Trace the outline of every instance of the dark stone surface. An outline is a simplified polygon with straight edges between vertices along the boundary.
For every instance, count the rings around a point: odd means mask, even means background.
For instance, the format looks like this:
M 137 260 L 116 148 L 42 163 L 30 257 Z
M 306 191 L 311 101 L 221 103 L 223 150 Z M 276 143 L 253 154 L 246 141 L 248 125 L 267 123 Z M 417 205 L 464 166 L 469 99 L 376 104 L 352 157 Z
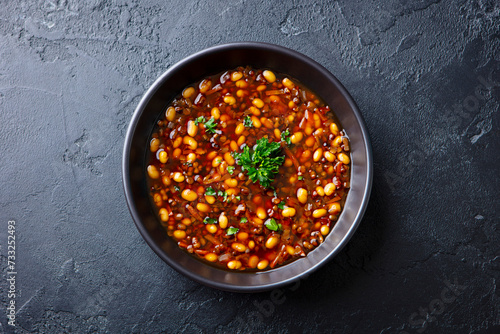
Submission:
M 16 281 L 17 333 L 155 333 L 159 332 L 206 333 L 266 332 L 281 333 L 500 333 L 500 295 L 497 285 L 500 274 L 499 146 L 500 64 L 500 8 L 497 1 L 341 1 L 337 2 L 197 1 L 107 1 L 44 0 L 38 1 L 2 1 L 0 16 L 0 183 L 1 305 L 7 304 L 7 220 L 16 220 Z M 375 162 L 375 180 L 370 205 L 358 232 L 339 256 L 299 285 L 277 291 L 250 295 L 228 293 L 201 286 L 170 269 L 145 244 L 130 218 L 122 192 L 120 162 L 125 129 L 142 93 L 168 67 L 191 53 L 219 43 L 250 40 L 265 41 L 289 47 L 316 59 L 342 81 L 358 103 L 371 133 Z M 12 332 L 2 307 L 0 332 Z

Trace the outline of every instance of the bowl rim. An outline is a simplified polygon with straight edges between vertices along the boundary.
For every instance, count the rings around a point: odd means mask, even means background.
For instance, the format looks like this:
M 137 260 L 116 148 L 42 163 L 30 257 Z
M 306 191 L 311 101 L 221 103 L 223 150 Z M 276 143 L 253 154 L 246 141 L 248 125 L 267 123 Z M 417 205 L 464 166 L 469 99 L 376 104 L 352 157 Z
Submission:
M 367 208 L 371 192 L 373 180 L 373 160 L 371 143 L 366 125 L 357 105 L 347 90 L 330 71 L 309 57 L 292 49 L 273 44 L 261 42 L 234 42 L 217 45 L 204 49 L 186 57 L 171 66 L 156 79 L 146 91 L 135 109 L 126 132 L 124 143 L 122 165 L 122 183 L 128 208 L 135 224 L 143 238 L 151 249 L 165 262 L 182 274 L 202 284 L 218 289 L 235 292 L 258 292 L 277 288 L 294 282 L 311 274 L 333 258 L 344 248 L 355 232 L 361 222 Z M 364 142 L 366 158 L 366 179 L 360 205 L 350 227 L 336 247 L 317 263 L 306 270 L 294 276 L 281 281 L 258 285 L 247 286 L 237 285 L 214 281 L 198 275 L 188 270 L 172 259 L 156 244 L 144 224 L 133 199 L 130 176 L 130 154 L 136 127 L 148 103 L 164 82 L 168 78 L 179 69 L 196 59 L 214 53 L 241 48 L 250 49 L 269 50 L 286 54 L 303 62 L 321 72 L 331 81 L 345 99 L 353 112 L 361 133 L 361 137 Z M 230 272 L 235 274 L 250 275 L 254 273 L 242 272 Z M 286 268 L 286 265 L 279 268 Z

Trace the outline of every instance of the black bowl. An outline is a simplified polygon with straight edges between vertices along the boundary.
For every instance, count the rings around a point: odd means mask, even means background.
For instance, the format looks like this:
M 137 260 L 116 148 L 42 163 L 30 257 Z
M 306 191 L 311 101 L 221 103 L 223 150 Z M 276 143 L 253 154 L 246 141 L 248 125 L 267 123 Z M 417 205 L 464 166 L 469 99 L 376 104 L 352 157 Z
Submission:
M 140 233 L 151 248 L 167 263 L 175 269 L 194 280 L 209 286 L 225 290 L 243 292 L 255 292 L 278 287 L 292 282 L 308 275 L 332 258 L 343 248 L 355 231 L 361 220 L 367 206 L 371 189 L 373 169 L 371 148 L 366 127 L 356 104 L 341 83 L 326 69 L 306 56 L 286 48 L 270 44 L 251 42 L 247 43 L 235 43 L 217 46 L 199 52 L 181 61 L 170 68 L 153 83 L 137 106 L 129 126 L 125 141 L 122 167 L 125 195 L 131 214 Z M 237 67 L 247 65 L 256 68 L 266 68 L 290 75 L 318 94 L 332 109 L 340 121 L 350 140 L 352 168 L 351 173 L 351 186 L 344 209 L 333 229 L 322 244 L 306 256 L 276 269 L 260 272 L 236 272 L 219 269 L 202 262 L 179 248 L 175 242 L 167 236 L 156 215 L 151 204 L 146 183 L 146 157 L 148 153 L 149 139 L 156 121 L 174 97 L 187 86 L 207 76 Z

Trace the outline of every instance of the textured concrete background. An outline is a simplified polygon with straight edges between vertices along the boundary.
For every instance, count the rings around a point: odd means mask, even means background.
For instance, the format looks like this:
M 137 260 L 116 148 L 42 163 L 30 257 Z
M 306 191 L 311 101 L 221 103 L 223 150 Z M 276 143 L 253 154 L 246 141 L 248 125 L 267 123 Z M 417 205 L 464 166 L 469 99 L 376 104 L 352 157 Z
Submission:
M 7 305 L 6 258 L 7 220 L 17 221 L 17 333 L 155 333 L 159 332 L 206 333 L 319 333 L 500 333 L 500 293 L 497 286 L 500 275 L 500 150 L 499 111 L 500 97 L 500 7 L 497 1 L 334 1 L 322 2 L 296 1 L 137 1 L 75 0 L 1 1 L 0 6 L 0 229 L 1 261 L 0 302 Z M 216 44 L 248 40 L 275 43 L 303 52 L 326 67 L 343 82 L 359 105 L 371 134 L 375 161 L 375 179 L 370 205 L 358 232 L 339 256 L 305 281 L 279 291 L 248 295 L 222 292 L 196 284 L 168 267 L 149 249 L 136 230 L 126 206 L 121 185 L 120 159 L 126 127 L 143 92 L 164 70 L 187 55 Z M 2 308 L 0 331 L 12 332 Z

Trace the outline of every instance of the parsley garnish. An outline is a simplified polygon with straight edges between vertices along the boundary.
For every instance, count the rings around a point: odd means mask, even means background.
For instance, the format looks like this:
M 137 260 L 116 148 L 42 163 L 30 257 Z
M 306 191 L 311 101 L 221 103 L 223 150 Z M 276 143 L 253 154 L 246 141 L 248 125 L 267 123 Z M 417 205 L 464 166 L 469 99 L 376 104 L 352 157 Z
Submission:
M 207 217 L 206 216 L 203 222 L 203 223 L 208 224 L 216 224 L 217 222 L 217 220 L 213 218 Z
M 281 133 L 281 140 L 286 142 L 288 144 L 286 145 L 291 145 L 291 142 L 289 129 L 287 129 Z
M 237 159 L 237 164 L 241 166 L 243 171 L 247 172 L 248 176 L 254 183 L 258 181 L 264 188 L 268 188 L 273 181 L 275 176 L 278 172 L 285 159 L 281 151 L 279 142 L 268 142 L 268 138 L 262 138 L 258 140 L 254 150 L 250 150 L 247 145 L 243 150 L 243 154 L 235 153 L 234 155 Z
M 282 225 L 276 222 L 277 221 L 273 218 L 269 218 L 264 224 L 269 230 L 273 231 L 277 231 L 282 229 Z
M 302 176 L 298 176 L 298 180 L 302 180 L 305 178 Z
M 179 192 L 180 191 L 180 187 L 176 185 L 175 184 L 174 189 L 175 191 Z
M 217 193 L 212 187 L 208 187 L 205 192 L 205 196 L 216 196 L 217 194 Z
M 244 126 L 247 127 L 253 127 L 253 123 L 250 116 L 246 116 L 243 122 Z
M 229 227 L 227 230 L 227 235 L 232 235 L 236 234 L 239 230 L 238 228 L 233 227 Z
M 285 208 L 285 204 L 284 201 L 280 201 L 282 202 L 278 203 L 278 205 L 277 205 L 279 209 L 283 210 Z
M 199 123 L 205 123 L 205 117 L 203 116 L 201 116 L 195 119 L 195 125 L 199 125 Z
M 244 223 L 248 222 L 248 219 L 246 217 L 242 217 L 240 221 L 240 223 Z
M 214 133 L 216 132 L 215 130 L 217 126 L 216 122 L 215 124 L 215 120 L 212 116 L 208 121 L 204 123 L 206 131 L 210 133 Z
M 233 166 L 229 166 L 228 165 L 227 170 L 229 173 L 230 174 L 232 175 L 234 173 L 235 167 Z
M 215 124 L 215 120 L 212 116 L 207 122 L 204 116 L 200 116 L 194 120 L 195 124 L 198 125 L 201 123 L 204 124 L 206 132 L 213 133 L 217 132 L 215 130 L 217 126 L 216 122 Z
M 237 196 L 235 197 L 239 202 L 241 200 L 241 196 Z
M 228 193 L 224 191 L 224 192 L 222 191 L 218 191 L 218 196 L 219 196 L 223 197 L 223 201 L 228 201 Z

